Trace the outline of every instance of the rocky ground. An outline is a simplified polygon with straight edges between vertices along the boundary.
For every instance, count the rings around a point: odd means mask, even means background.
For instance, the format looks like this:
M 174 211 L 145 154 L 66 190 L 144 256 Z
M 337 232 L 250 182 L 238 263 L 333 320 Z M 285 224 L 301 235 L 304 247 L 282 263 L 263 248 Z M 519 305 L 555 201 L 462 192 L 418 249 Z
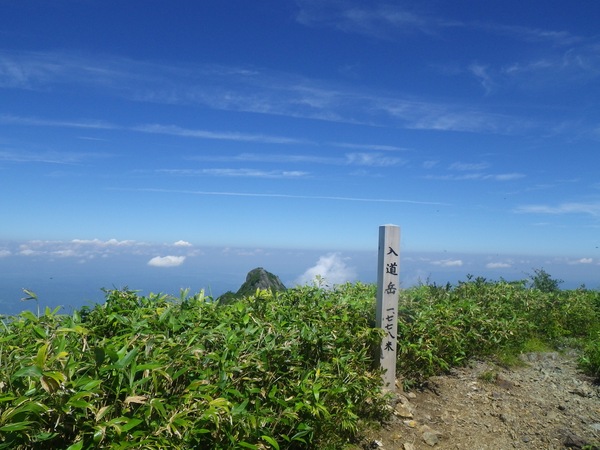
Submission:
M 399 394 L 392 421 L 366 438 L 364 448 L 384 450 L 457 449 L 481 450 L 528 449 L 600 449 L 600 386 L 577 370 L 577 355 L 571 351 L 565 352 L 531 353 L 522 355 L 524 365 L 511 368 L 503 368 L 491 362 L 473 362 L 467 367 L 454 370 L 451 374 L 430 378 L 423 389 Z

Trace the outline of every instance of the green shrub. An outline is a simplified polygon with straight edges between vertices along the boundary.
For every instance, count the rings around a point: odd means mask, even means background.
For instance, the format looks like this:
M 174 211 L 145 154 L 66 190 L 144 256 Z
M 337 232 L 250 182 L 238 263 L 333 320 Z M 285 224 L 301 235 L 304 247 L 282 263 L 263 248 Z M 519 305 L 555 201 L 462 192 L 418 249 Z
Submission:
M 233 448 L 339 448 L 356 434 L 363 422 L 383 418 L 387 396 L 381 391 L 381 374 L 372 368 L 371 348 L 381 340 L 381 333 L 369 324 L 373 313 L 373 288 L 358 284 L 327 291 L 316 288 L 302 288 L 275 295 L 264 291 L 222 307 L 201 295 L 177 299 L 163 295 L 138 296 L 133 290 L 106 291 L 106 302 L 65 317 L 48 310 L 39 317 L 27 311 L 4 322 L 0 338 L 0 442 L 0 448 L 15 449 L 167 448 L 176 449 Z
M 201 293 L 190 297 L 184 291 L 179 298 L 159 294 L 143 297 L 127 289 L 106 291 L 106 302 L 62 316 L 49 309 L 35 314 L 29 311 L 3 320 L 0 326 L 0 449 L 182 449 L 227 448 L 274 449 L 340 448 L 360 434 L 362 425 L 389 417 L 388 398 L 381 388 L 382 379 L 373 357 L 384 333 L 374 328 L 376 286 L 355 283 L 328 290 L 317 286 L 297 288 L 280 293 L 261 292 L 221 305 Z M 600 374 L 600 292 L 583 289 L 547 292 L 538 288 L 528 288 L 526 282 L 496 282 L 470 277 L 455 286 L 422 285 L 400 292 L 398 316 L 397 374 L 409 385 L 478 357 L 495 356 L 505 361 L 521 352 L 564 341 L 580 342 L 584 350 L 581 366 L 594 377 Z
M 555 345 L 567 338 L 586 341 L 600 326 L 600 292 L 581 289 L 570 291 L 546 291 L 535 287 L 528 290 L 525 282 L 492 282 L 480 277 L 473 279 L 469 276 L 467 282 L 459 282 L 457 286 L 423 285 L 403 291 L 400 295 L 398 342 L 398 373 L 407 385 L 418 382 L 432 375 L 442 373 L 475 357 L 496 355 L 506 360 L 509 355 L 516 355 L 536 341 Z
M 589 341 L 584 350 L 583 354 L 580 360 L 580 365 L 583 370 L 589 375 L 600 379 L 600 331 Z

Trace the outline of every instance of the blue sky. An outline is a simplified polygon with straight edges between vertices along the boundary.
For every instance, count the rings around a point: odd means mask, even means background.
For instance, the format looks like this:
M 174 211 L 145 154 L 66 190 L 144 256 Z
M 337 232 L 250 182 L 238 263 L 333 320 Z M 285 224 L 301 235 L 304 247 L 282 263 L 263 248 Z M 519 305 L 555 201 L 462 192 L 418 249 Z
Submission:
M 53 2 L 3 0 L 0 27 L 0 263 L 9 267 L 60 260 L 85 265 L 91 258 L 107 258 L 106 248 L 121 248 L 119 254 L 111 253 L 111 268 L 124 264 L 126 255 L 144 254 L 143 267 L 184 267 L 209 247 L 222 249 L 213 255 L 254 254 L 248 266 L 263 265 L 265 252 L 293 249 L 314 252 L 311 264 L 296 269 L 298 275 L 333 253 L 342 261 L 352 252 L 371 252 L 377 244 L 378 226 L 389 223 L 401 226 L 405 271 L 424 274 L 444 264 L 466 274 L 493 269 L 497 277 L 523 273 L 523 267 L 544 263 L 548 271 L 576 283 L 598 284 L 600 269 L 600 108 L 600 4 L 593 2 L 539 1 L 390 2 L 329 0 L 211 1 L 159 1 L 61 0 Z M 279 270 L 294 262 L 283 257 Z

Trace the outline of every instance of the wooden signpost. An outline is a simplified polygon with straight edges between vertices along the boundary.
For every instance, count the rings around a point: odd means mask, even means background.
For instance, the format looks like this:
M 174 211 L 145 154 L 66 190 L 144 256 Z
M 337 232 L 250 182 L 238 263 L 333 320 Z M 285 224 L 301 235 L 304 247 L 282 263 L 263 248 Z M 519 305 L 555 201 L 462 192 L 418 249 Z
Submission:
M 397 324 L 399 281 L 399 256 L 400 228 L 395 225 L 381 225 L 379 230 L 377 293 L 376 325 L 386 331 L 380 349 L 380 367 L 385 370 L 383 377 L 384 389 L 395 390 L 397 335 Z

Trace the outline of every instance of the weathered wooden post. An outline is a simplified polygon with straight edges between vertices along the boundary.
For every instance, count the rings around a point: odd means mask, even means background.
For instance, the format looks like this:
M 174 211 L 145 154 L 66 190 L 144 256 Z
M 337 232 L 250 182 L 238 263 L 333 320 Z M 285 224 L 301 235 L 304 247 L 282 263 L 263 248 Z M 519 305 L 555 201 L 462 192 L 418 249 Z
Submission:
M 382 341 L 379 354 L 381 368 L 385 370 L 383 377 L 384 388 L 395 391 L 395 385 L 397 342 L 397 321 L 399 281 L 399 256 L 400 228 L 395 225 L 384 225 L 379 227 L 378 267 L 377 284 L 377 298 L 376 321 L 377 326 L 383 329 L 386 333 Z

